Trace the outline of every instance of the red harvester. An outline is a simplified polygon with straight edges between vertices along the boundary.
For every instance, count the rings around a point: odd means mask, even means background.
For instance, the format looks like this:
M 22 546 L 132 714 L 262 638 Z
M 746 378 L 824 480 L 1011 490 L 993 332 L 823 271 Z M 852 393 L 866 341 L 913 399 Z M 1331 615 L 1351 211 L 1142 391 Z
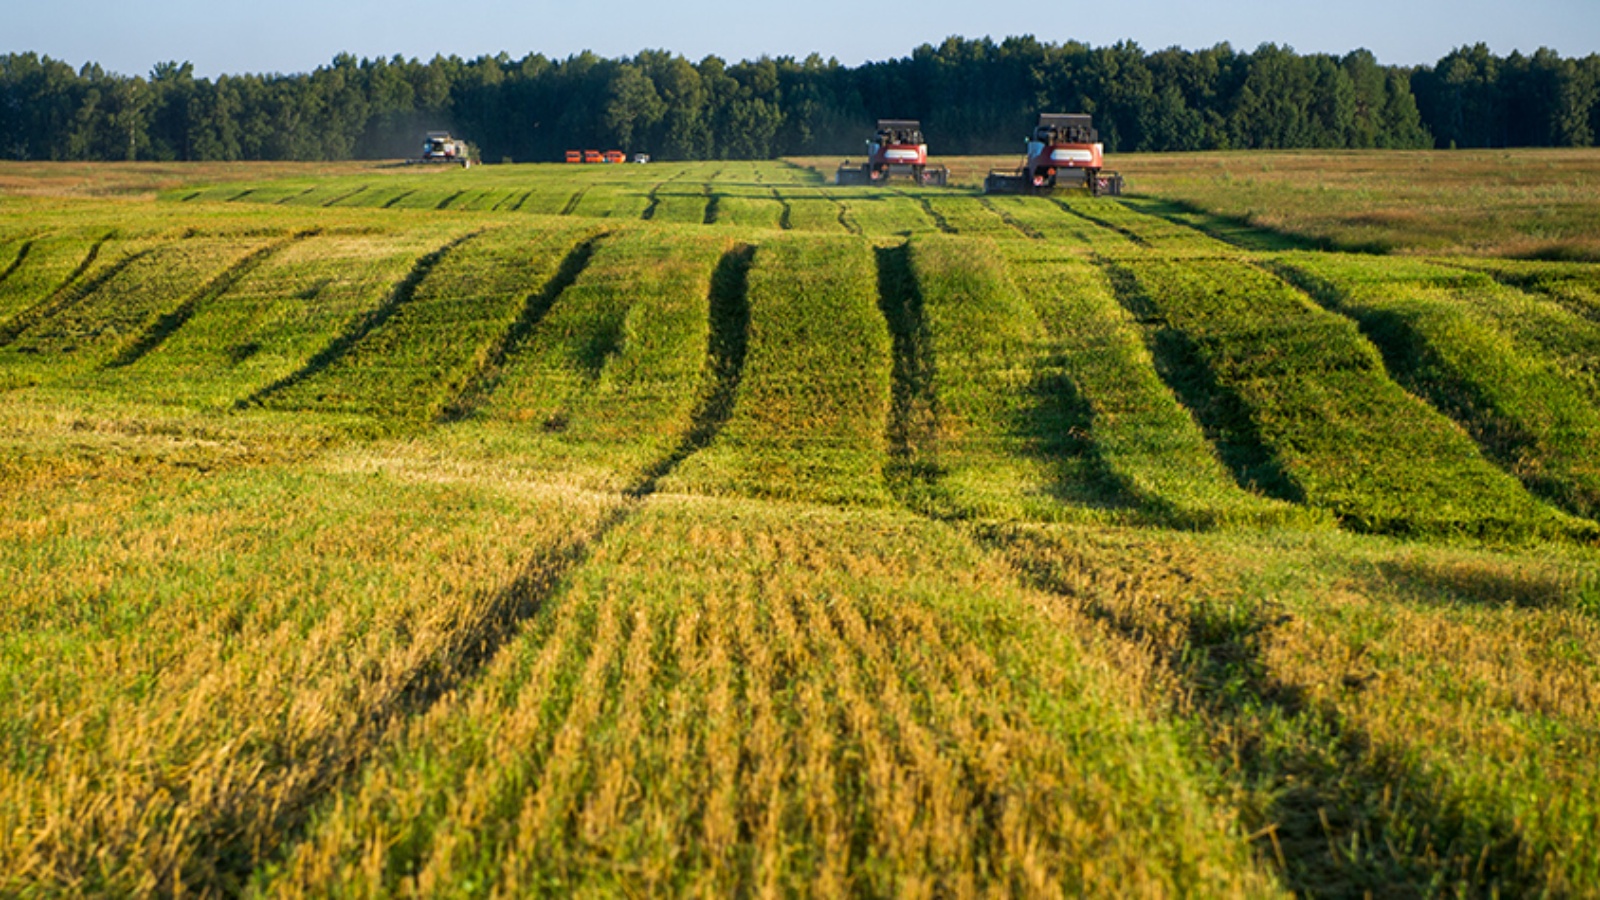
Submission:
M 1012 171 L 992 170 L 984 181 L 984 193 L 1050 193 L 1059 182 L 1087 188 L 1093 196 L 1122 194 L 1123 179 L 1118 173 L 1103 171 L 1103 148 L 1088 114 L 1040 114 L 1038 124 L 1027 143 L 1027 157 L 1021 169 Z
M 918 120 L 907 120 L 882 119 L 877 121 L 877 130 L 873 139 L 867 142 L 867 161 L 859 166 L 853 165 L 847 160 L 840 165 L 836 175 L 836 185 L 866 184 L 887 181 L 891 175 L 910 176 L 917 184 L 944 186 L 948 179 L 948 170 L 942 166 L 929 166 L 927 147 Z

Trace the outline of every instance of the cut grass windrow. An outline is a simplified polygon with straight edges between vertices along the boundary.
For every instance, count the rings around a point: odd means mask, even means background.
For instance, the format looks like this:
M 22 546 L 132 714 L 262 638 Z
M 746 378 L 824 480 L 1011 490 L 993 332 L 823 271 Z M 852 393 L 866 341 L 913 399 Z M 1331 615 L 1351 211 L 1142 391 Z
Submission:
M 483 367 L 552 279 L 559 278 L 564 259 L 581 250 L 596 233 L 592 227 L 563 225 L 508 226 L 461 240 L 424 260 L 375 314 L 285 383 L 258 394 L 257 402 L 276 409 L 303 409 L 369 415 L 392 421 L 426 421 L 437 416 Z
M 94 267 L 103 247 L 112 236 L 108 235 L 95 239 L 84 236 L 57 235 L 30 243 L 27 263 L 0 287 L 0 345 L 8 344 L 29 328 L 80 295 L 83 291 L 74 289 L 80 279 Z
M 1110 270 L 1122 301 L 1146 327 L 1147 340 L 1167 381 L 1205 427 L 1242 484 L 1333 512 L 1349 528 L 1390 533 L 1521 538 L 1564 535 L 1589 539 L 1596 529 L 1542 504 L 1482 457 L 1475 445 L 1448 420 L 1388 379 L 1377 350 L 1363 339 L 1354 324 L 1318 308 L 1287 285 L 1244 262 L 1209 259 L 1166 260 L 1143 259 L 1115 264 Z
M 732 415 L 716 439 L 661 483 L 661 489 L 732 493 L 833 502 L 883 502 L 888 499 L 882 480 L 890 386 L 891 342 L 876 303 L 876 275 L 872 249 L 860 239 L 810 236 L 793 233 L 759 243 L 748 277 L 749 312 L 749 348 Z
M 440 222 L 425 225 L 418 223 L 379 232 L 323 233 L 293 243 L 244 274 L 221 296 L 197 306 L 188 321 L 135 365 L 99 376 L 106 385 L 125 398 L 206 409 L 224 409 L 331 359 L 400 294 L 400 285 L 419 280 L 434 252 L 468 234 L 468 223 Z
M 1600 323 L 1600 269 L 1591 263 L 1564 263 L 1511 260 L 1475 260 L 1470 263 L 1461 263 L 1475 270 L 1483 271 L 1511 286 L 1546 296 L 1575 313 Z
M 743 345 L 746 314 L 741 262 L 747 266 L 748 250 L 735 251 L 726 235 L 692 227 L 668 232 L 658 228 L 626 229 L 599 241 L 581 272 L 525 333 L 508 343 L 503 360 L 487 369 L 476 403 L 459 409 L 468 416 L 442 434 L 465 456 L 482 456 L 488 463 L 611 490 L 646 492 L 686 454 L 685 443 L 709 439 L 718 424 L 703 408 L 704 397 L 736 382 L 742 355 L 723 345 Z
M 1146 517 L 1173 527 L 1206 528 L 1242 524 L 1320 526 L 1324 516 L 1240 488 L 1191 415 L 1162 381 L 1135 319 L 1119 304 L 1103 272 L 1071 250 L 1031 243 L 1010 245 L 1006 255 L 1010 276 L 1043 325 L 1032 389 L 1039 407 L 1030 420 L 1048 422 L 1050 409 L 1059 417 L 1051 433 L 1039 433 L 1037 441 L 1062 459 L 1082 458 L 1086 481 L 1097 484 L 1111 497 L 1124 496 Z
M 50 308 L 38 310 L 35 321 L 20 332 L 6 347 L 3 355 L 14 370 L 30 371 L 40 381 L 55 381 L 117 359 L 119 354 L 138 344 L 140 337 L 159 325 L 162 317 L 188 296 L 204 293 L 207 284 L 270 245 L 264 237 L 194 236 L 172 240 L 143 242 L 122 249 L 125 255 L 43 305 Z
M 1452 417 L 1472 434 L 1486 454 L 1539 495 L 1577 515 L 1600 520 L 1600 342 L 1600 325 L 1571 313 L 1549 300 L 1499 285 L 1486 276 L 1410 260 L 1372 260 L 1323 253 L 1285 258 L 1278 268 L 1330 309 L 1352 316 L 1383 353 L 1389 370 L 1409 389 Z
M 235 263 L 150 323 L 145 330 L 119 351 L 115 357 L 106 363 L 107 368 L 120 368 L 132 365 L 157 348 L 188 321 L 201 306 L 219 299 L 229 291 L 242 279 L 269 259 L 297 241 L 305 239 L 317 233 L 312 230 L 299 233 L 254 251 Z

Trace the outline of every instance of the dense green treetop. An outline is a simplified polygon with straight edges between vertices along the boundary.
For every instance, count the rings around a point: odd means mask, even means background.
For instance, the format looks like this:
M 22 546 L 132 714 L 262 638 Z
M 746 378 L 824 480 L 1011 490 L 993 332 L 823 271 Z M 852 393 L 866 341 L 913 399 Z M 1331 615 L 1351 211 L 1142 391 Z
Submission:
M 0 157 L 15 159 L 187 160 L 384 158 L 415 155 L 422 131 L 447 127 L 475 143 L 485 160 L 546 161 L 577 148 L 620 148 L 668 159 L 748 158 L 858 152 L 874 117 L 921 118 L 936 154 L 1002 153 L 1016 150 L 1036 111 L 1079 111 L 1093 113 L 1107 147 L 1114 151 L 1273 148 L 1589 146 L 1600 131 L 1600 55 L 1568 60 L 1549 49 L 1497 58 L 1484 44 L 1457 49 L 1430 68 L 1385 67 L 1367 51 L 1303 55 L 1271 43 L 1243 53 L 1225 43 L 1203 50 L 1166 49 L 1151 53 L 1128 41 L 1103 48 L 1018 37 L 1003 40 L 949 38 L 937 46 L 922 44 L 907 57 L 849 67 L 817 55 L 728 62 L 711 55 L 697 62 L 657 49 L 614 60 L 583 53 L 563 59 L 506 56 L 362 59 L 343 53 L 311 73 L 196 77 L 189 63 L 161 62 L 145 77 L 119 75 L 90 63 L 79 69 L 35 53 L 0 55 Z

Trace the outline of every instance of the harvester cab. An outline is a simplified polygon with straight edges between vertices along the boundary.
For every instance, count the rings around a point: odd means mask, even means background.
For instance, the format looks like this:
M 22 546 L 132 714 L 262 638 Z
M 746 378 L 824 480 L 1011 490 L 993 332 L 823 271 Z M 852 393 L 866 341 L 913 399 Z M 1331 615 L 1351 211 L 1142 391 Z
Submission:
M 448 132 L 442 131 L 426 132 L 421 158 L 408 161 L 437 164 L 457 164 L 465 168 L 471 165 L 469 149 L 466 142 L 452 138 Z
M 1027 140 L 1027 153 L 1023 166 L 1017 170 L 992 170 L 985 180 L 985 193 L 1049 193 L 1059 184 L 1085 188 L 1093 195 L 1121 195 L 1123 182 L 1119 173 L 1104 171 L 1103 146 L 1088 114 L 1041 114 L 1037 125 Z
M 858 166 L 846 161 L 841 164 L 836 174 L 836 184 L 843 185 L 876 183 L 886 181 L 893 175 L 908 176 L 917 184 L 943 186 L 948 182 L 948 170 L 942 166 L 929 166 L 927 146 L 918 120 L 878 119 L 874 137 L 866 142 L 867 160 Z

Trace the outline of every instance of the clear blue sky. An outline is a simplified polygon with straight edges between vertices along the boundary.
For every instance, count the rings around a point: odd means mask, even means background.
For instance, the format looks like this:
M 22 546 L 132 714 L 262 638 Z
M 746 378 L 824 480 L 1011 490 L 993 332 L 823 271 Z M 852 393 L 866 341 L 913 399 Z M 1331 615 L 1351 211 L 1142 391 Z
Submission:
M 1129 38 L 1151 51 L 1175 45 L 1193 50 L 1228 40 L 1236 49 L 1252 49 L 1265 41 L 1288 45 L 1301 53 L 1346 51 L 1365 46 L 1386 64 L 1431 63 L 1455 47 L 1482 41 L 1500 55 L 1548 46 L 1569 57 L 1600 53 L 1600 0 L 1103 0 L 1094 4 L 895 0 L 880 7 L 861 0 L 790 2 L 715 0 L 377 0 L 8 0 L 0 22 L 0 52 L 35 51 L 77 65 L 90 60 L 122 74 L 147 74 L 157 61 L 192 61 L 198 74 L 309 71 L 344 50 L 359 56 L 522 55 L 535 51 L 557 59 L 587 49 L 610 58 L 658 47 L 696 60 L 713 53 L 732 61 L 766 55 L 803 57 L 813 51 L 849 65 L 907 55 L 916 45 L 953 35 L 1000 38 L 1026 32 L 1051 43 L 1077 39 L 1097 46 Z

